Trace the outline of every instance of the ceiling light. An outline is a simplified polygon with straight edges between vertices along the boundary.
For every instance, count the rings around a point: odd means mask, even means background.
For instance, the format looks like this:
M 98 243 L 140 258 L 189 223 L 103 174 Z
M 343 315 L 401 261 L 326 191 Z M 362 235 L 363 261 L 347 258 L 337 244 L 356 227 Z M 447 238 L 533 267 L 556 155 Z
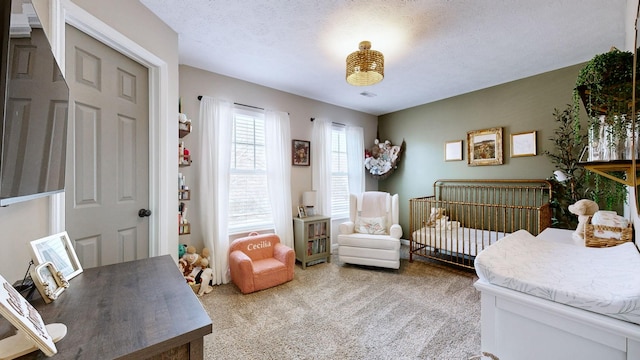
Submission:
M 359 50 L 350 54 L 346 59 L 346 80 L 349 84 L 357 86 L 365 86 L 375 84 L 383 80 L 384 76 L 384 57 L 382 53 L 371 49 L 371 43 L 368 41 L 362 41 L 359 45 Z

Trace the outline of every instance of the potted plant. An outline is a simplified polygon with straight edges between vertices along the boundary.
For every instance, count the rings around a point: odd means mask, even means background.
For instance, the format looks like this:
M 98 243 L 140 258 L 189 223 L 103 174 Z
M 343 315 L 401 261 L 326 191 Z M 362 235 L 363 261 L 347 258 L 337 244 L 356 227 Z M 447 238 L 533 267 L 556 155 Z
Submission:
M 612 48 L 609 52 L 597 55 L 587 62 L 578 75 L 574 92 L 575 127 L 579 132 L 580 126 L 579 115 L 579 103 L 582 102 L 589 117 L 588 127 L 590 152 L 589 161 L 613 160 L 628 159 L 631 151 L 627 140 L 631 135 L 633 71 L 633 53 Z

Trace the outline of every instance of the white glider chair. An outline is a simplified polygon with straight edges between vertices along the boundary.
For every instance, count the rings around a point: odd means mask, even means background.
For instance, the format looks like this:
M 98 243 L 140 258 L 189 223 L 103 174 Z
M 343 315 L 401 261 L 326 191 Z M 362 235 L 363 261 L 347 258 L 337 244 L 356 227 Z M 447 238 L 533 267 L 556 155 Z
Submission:
M 358 195 L 350 194 L 350 221 L 340 224 L 338 239 L 338 260 L 343 263 L 355 264 L 398 269 L 400 265 L 400 239 L 402 235 L 402 229 L 399 223 L 399 205 L 398 194 L 392 195 L 386 192 L 370 191 Z

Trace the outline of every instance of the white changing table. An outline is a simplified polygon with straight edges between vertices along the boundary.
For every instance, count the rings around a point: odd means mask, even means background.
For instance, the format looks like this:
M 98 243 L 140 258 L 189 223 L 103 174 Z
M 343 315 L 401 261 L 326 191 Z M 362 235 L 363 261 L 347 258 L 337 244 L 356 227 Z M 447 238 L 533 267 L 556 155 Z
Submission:
M 474 285 L 481 293 L 481 343 L 482 351 L 491 353 L 501 360 L 550 360 L 581 359 L 592 360 L 640 359 L 640 325 L 527 294 L 523 292 L 496 285 L 481 277 Z M 576 244 L 572 237 L 573 230 L 547 229 L 537 236 L 535 240 Z

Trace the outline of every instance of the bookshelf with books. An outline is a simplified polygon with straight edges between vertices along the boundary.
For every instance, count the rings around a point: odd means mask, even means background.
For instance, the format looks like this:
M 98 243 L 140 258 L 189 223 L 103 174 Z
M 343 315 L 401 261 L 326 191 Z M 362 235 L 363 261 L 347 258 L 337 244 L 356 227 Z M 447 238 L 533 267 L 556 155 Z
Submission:
M 330 262 L 331 240 L 330 217 L 318 215 L 317 216 L 301 217 L 297 217 L 293 219 L 294 233 L 294 245 L 297 260 L 301 262 L 303 270 L 306 266 L 323 261 Z

